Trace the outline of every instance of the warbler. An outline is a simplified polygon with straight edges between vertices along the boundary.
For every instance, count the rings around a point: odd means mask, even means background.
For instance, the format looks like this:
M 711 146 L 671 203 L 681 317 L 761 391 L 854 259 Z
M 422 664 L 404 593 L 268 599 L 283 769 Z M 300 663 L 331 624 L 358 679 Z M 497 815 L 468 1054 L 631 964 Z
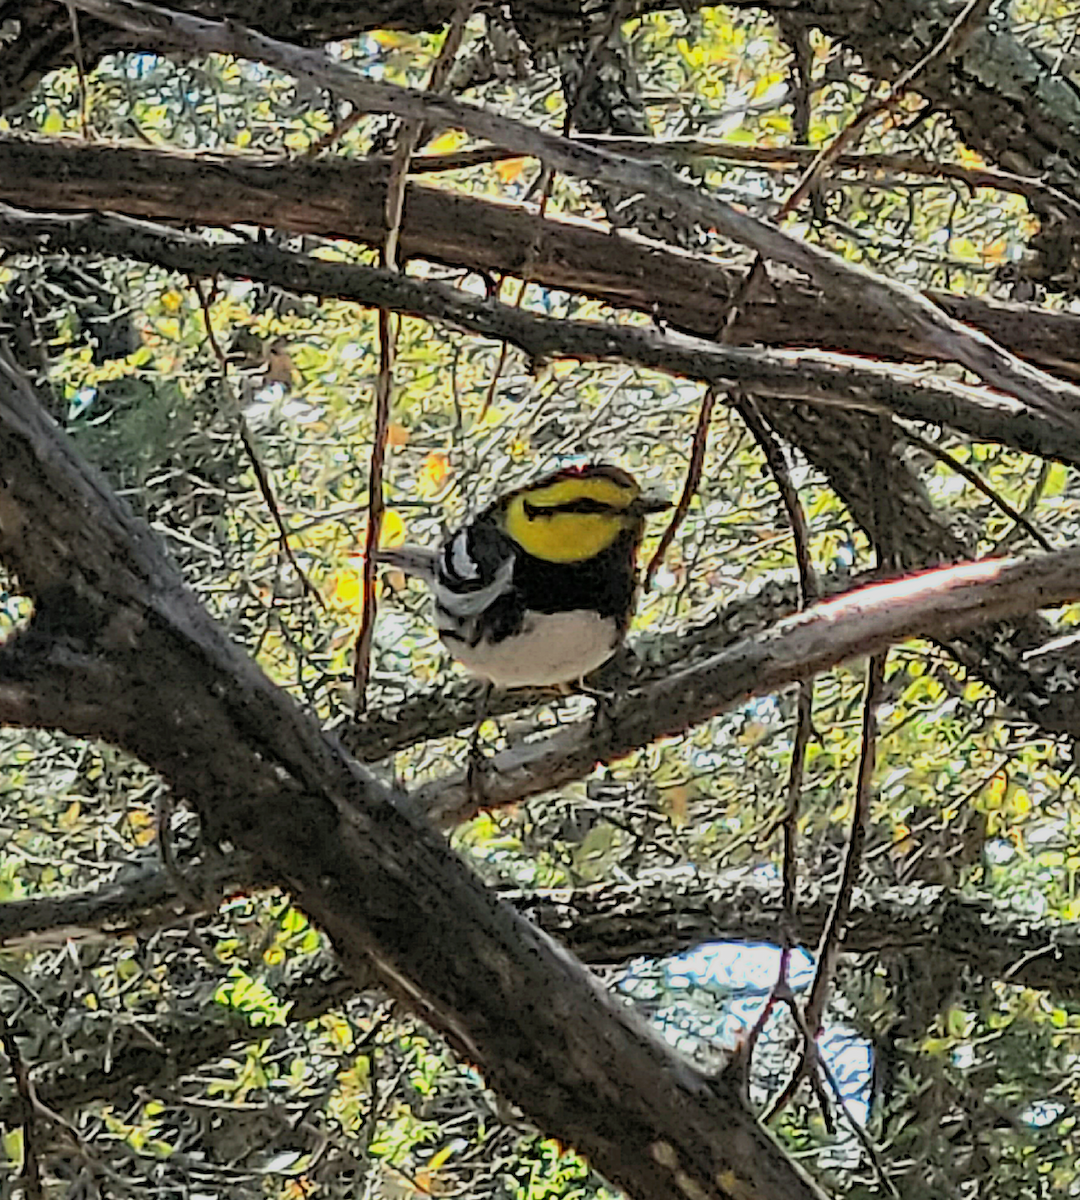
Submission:
M 631 474 L 610 464 L 596 463 L 562 469 L 501 496 L 451 534 L 438 550 L 411 545 L 379 551 L 379 562 L 424 580 L 434 594 L 436 628 L 451 654 L 473 673 L 499 688 L 568 684 L 584 678 L 609 659 L 624 638 L 636 603 L 637 555 L 648 515 L 670 507 L 667 500 L 645 494 Z

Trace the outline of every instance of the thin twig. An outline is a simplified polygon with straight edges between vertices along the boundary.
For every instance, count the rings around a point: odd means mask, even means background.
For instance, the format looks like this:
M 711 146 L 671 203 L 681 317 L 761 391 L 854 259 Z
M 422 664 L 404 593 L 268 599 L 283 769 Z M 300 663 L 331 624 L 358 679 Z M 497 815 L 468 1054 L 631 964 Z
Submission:
M 398 269 L 398 247 L 406 182 L 410 161 L 417 148 L 423 129 L 423 121 L 411 120 L 403 124 L 392 159 L 387 184 L 386 211 L 387 235 L 383 253 L 383 265 L 392 270 Z M 431 70 L 426 91 L 437 96 L 445 91 L 453 64 L 462 42 L 466 26 L 476 0 L 463 0 L 458 5 L 450 22 L 440 50 Z
M 993 0 L 969 0 L 942 37 L 928 53 L 898 78 L 883 98 L 865 103 L 859 113 L 827 146 L 823 147 L 786 199 L 777 215 L 777 220 L 795 210 L 810 193 L 824 172 L 851 143 L 876 119 L 893 108 L 901 100 L 913 81 L 936 63 L 950 59 L 959 51 L 979 20 L 986 14 Z
M 554 172 L 541 163 L 540 174 L 533 184 L 539 187 L 540 193 L 534 230 L 526 253 L 516 297 L 511 307 L 515 309 L 521 309 L 529 284 L 529 276 L 532 272 L 532 267 L 539 253 L 546 213 L 554 182 Z M 494 399 L 496 389 L 509 354 L 509 344 L 504 338 L 500 345 L 499 357 L 477 419 L 478 423 L 484 419 Z M 498 288 L 495 295 L 497 300 Z
M 1020 511 L 1022 515 L 1029 519 L 1036 509 L 1049 482 L 1054 464 L 1050 461 L 1045 459 L 1040 462 L 1036 479 L 1029 492 Z M 1010 546 L 1017 540 L 1019 527 L 1014 524 L 994 545 L 987 556 L 992 557 L 1007 553 Z
M 350 113 L 335 124 L 333 128 L 314 141 L 305 151 L 305 157 L 316 157 L 331 146 L 358 124 L 367 115 L 361 108 L 354 108 Z
M 816 1059 L 816 1065 L 833 1093 L 836 1103 L 844 1114 L 846 1121 L 865 1151 L 881 1184 L 891 1198 L 899 1196 L 896 1186 L 886 1173 L 877 1149 L 864 1127 L 854 1116 L 843 1089 L 825 1058 L 817 1048 L 816 1040 L 799 1009 L 795 997 L 789 992 L 786 1001 L 793 1018 L 807 1046 L 811 1047 Z
M 565 113 L 561 135 L 568 137 L 577 123 L 584 104 L 586 92 L 596 78 L 599 53 L 601 47 L 624 17 L 628 6 L 625 0 L 616 0 L 605 14 L 603 6 L 593 5 L 585 17 L 589 44 L 573 97 L 565 97 Z
M 23 1158 L 20 1176 L 23 1184 L 25 1200 L 43 1200 L 44 1192 L 40 1165 L 38 1157 L 35 1120 L 37 1113 L 37 1103 L 29 1070 L 23 1058 L 13 1030 L 5 1014 L 0 1013 L 0 1042 L 8 1059 L 15 1087 L 23 1106 L 23 1144 L 22 1148 Z
M 89 123 L 87 76 L 79 22 L 78 12 L 71 0 L 67 0 L 67 6 L 72 32 L 74 57 L 77 71 L 80 107 L 80 128 L 84 138 L 90 141 L 92 134 Z
M 1020 510 L 1014 506 L 976 472 L 949 452 L 913 430 L 905 429 L 904 436 L 953 470 L 983 494 L 1001 511 L 1012 519 L 1015 525 L 1023 529 L 1043 550 L 1052 551 L 1054 547 Z
M 809 544 L 809 528 L 805 513 L 791 478 L 790 471 L 782 448 L 751 396 L 741 395 L 735 407 L 762 450 L 777 486 L 792 532 L 800 586 L 800 610 L 820 598 L 821 589 L 812 561 Z
M 777 981 L 747 1038 L 744 1051 L 748 1067 L 757 1041 L 779 996 L 787 990 L 798 883 L 796 852 L 799 810 L 808 748 L 813 731 L 812 713 L 814 684 L 812 678 L 800 682 L 798 689 L 796 728 L 789 771 L 782 828 L 782 895 L 781 952 Z M 821 590 L 810 552 L 808 523 L 780 443 L 751 397 L 742 395 L 735 406 L 762 451 L 778 488 L 792 533 L 799 578 L 799 609 L 803 610 L 820 598 Z
M 233 394 L 228 382 L 228 361 L 212 328 L 210 306 L 210 295 L 203 291 L 201 280 L 192 275 L 191 280 L 202 310 L 208 344 L 219 365 L 223 392 L 233 403 L 235 419 L 240 440 L 256 480 L 259 490 L 277 529 L 280 551 L 297 575 L 304 591 L 325 611 L 326 605 L 317 589 L 301 566 L 290 545 L 288 531 L 276 499 L 270 474 L 262 462 L 246 419 L 237 399 Z
M 862 862 L 876 756 L 876 712 L 881 693 L 886 655 L 878 652 L 868 660 L 863 706 L 862 743 L 850 830 L 840 882 L 818 947 L 816 972 L 803 1013 L 803 1022 L 809 1039 L 815 1039 L 819 1034 L 857 879 Z M 791 1100 L 799 1083 L 812 1061 L 811 1041 L 805 1041 L 799 1062 L 785 1086 L 770 1104 L 762 1119 L 767 1122 L 773 1120 Z
M 377 610 L 376 583 L 376 558 L 385 510 L 383 478 L 390 424 L 390 413 L 393 385 L 393 367 L 396 350 L 396 324 L 388 308 L 380 307 L 378 313 L 379 371 L 376 382 L 375 422 L 368 477 L 368 515 L 363 558 L 361 616 L 354 647 L 354 685 L 355 711 L 357 715 L 366 711 L 372 647 Z M 398 256 L 408 165 L 423 132 L 423 121 L 407 120 L 402 125 L 388 175 L 385 207 L 386 237 L 381 256 L 381 265 L 391 271 L 400 272 Z M 428 91 L 436 95 L 445 89 L 475 0 L 463 0 L 457 7 L 429 76 Z
M 1080 213 L 1080 202 L 1037 177 L 1021 175 L 990 167 L 974 167 L 903 153 L 862 151 L 838 153 L 831 161 L 835 169 L 862 173 L 862 182 L 874 187 L 873 174 L 882 171 L 961 182 L 971 189 L 983 188 L 1018 194 L 1033 199 L 1051 199 L 1072 213 Z M 704 158 L 777 170 L 805 169 L 817 158 L 821 148 L 807 145 L 757 146 L 694 138 L 653 139 L 579 134 L 576 139 L 612 152 L 643 158 L 678 162 Z M 493 148 L 477 148 L 439 156 L 434 155 L 414 160 L 412 168 L 417 174 L 466 168 L 513 155 L 512 151 Z
M 720 320 L 716 340 L 721 345 L 728 345 L 734 338 L 736 325 L 745 302 L 758 282 L 766 275 L 765 254 L 758 250 L 740 285 L 734 292 Z M 687 491 L 691 482 L 689 471 L 683 494 L 646 573 L 646 588 L 650 583 L 654 569 L 673 540 L 689 506 L 689 498 L 693 493 Z M 702 432 L 702 416 L 695 434 L 694 451 L 698 449 L 699 437 L 702 443 L 701 450 L 703 456 L 708 421 L 711 417 L 712 406 L 709 402 L 707 414 L 703 403 L 702 415 L 705 420 L 705 430 Z M 788 211 L 793 199 L 794 192 L 781 208 L 781 215 Z M 714 394 L 711 388 L 706 395 L 706 403 Z M 698 479 L 694 479 L 692 487 L 696 490 Z M 700 478 L 701 463 L 697 471 Z M 695 464 L 692 456 L 691 467 Z M 799 540 L 796 535 L 797 550 Z
M 586 91 L 595 78 L 597 58 L 602 41 L 609 36 L 625 5 L 621 2 L 614 4 L 590 42 L 573 97 L 564 97 L 565 107 L 562 136 L 569 137 L 580 113 Z M 544 222 L 555 179 L 555 172 L 541 161 L 539 175 L 530 188 L 530 192 L 537 188 L 540 192 L 535 228 L 521 268 L 517 273 L 522 277 L 512 307 L 518 308 L 522 306 L 528 287 L 528 279 L 539 251 L 544 228 Z M 504 339 L 500 346 L 499 356 L 477 418 L 478 422 L 483 420 L 489 410 L 508 357 L 509 345 Z
M 377 605 L 375 586 L 376 556 L 385 508 L 382 480 L 388 439 L 395 341 L 391 312 L 381 307 L 378 311 L 378 331 L 380 366 L 376 384 L 375 424 L 368 479 L 368 515 L 364 549 L 362 579 L 362 606 L 354 650 L 354 693 L 355 711 L 358 716 L 366 711 L 368 681 Z
M 917 76 L 939 59 L 951 57 L 961 47 L 964 37 L 970 30 L 969 20 L 990 6 L 991 0 L 971 0 L 931 51 L 897 80 L 886 97 L 879 102 L 868 102 L 857 116 L 827 145 L 821 149 L 784 200 L 774 218 L 778 222 L 793 212 L 814 189 L 822 173 L 859 134 L 879 115 L 893 106 L 901 97 L 904 91 Z M 747 295 L 764 270 L 765 254 L 759 249 L 740 288 L 730 302 L 721 325 L 721 342 L 728 341 Z
M 512 146 L 574 176 L 626 190 L 642 192 L 772 259 L 797 269 L 827 291 L 849 288 L 854 299 L 924 338 L 932 356 L 960 363 L 994 386 L 1027 402 L 1032 408 L 1073 428 L 1080 426 L 1073 408 L 1080 391 L 1011 355 L 991 339 L 946 314 L 930 300 L 903 285 L 853 265 L 825 249 L 787 233 L 669 174 L 561 137 L 557 134 L 445 96 L 437 97 L 366 78 L 349 65 L 332 62 L 326 54 L 274 39 L 233 22 L 212 21 L 174 10 L 145 9 L 134 0 L 72 0 L 78 8 L 142 36 L 152 46 L 180 38 L 188 49 L 238 54 L 290 72 L 316 86 L 328 88 L 373 113 L 391 112 L 403 117 L 459 126 L 475 137 Z
M 712 414 L 718 397 L 718 390 L 710 385 L 703 396 L 693 439 L 690 458 L 683 489 L 672 516 L 646 569 L 644 587 L 648 589 L 655 573 L 674 540 L 700 484 Z
M 781 171 L 807 168 L 820 153 L 820 147 L 798 144 L 779 146 L 754 146 L 692 137 L 660 138 L 578 133 L 570 139 L 612 153 L 643 159 L 681 163 L 705 158 Z M 910 154 L 868 151 L 839 153 L 831 162 L 835 169 L 864 173 L 860 181 L 874 187 L 874 174 L 882 171 L 961 182 L 970 188 L 987 188 L 1033 198 L 1052 199 L 1067 210 L 1080 214 L 1080 202 L 1039 178 L 1012 173 L 992 167 L 974 167 Z M 441 153 L 414 156 L 409 165 L 410 175 L 432 174 L 470 169 L 522 156 L 519 150 L 488 145 Z M 369 156 L 369 164 L 388 160 L 382 156 Z

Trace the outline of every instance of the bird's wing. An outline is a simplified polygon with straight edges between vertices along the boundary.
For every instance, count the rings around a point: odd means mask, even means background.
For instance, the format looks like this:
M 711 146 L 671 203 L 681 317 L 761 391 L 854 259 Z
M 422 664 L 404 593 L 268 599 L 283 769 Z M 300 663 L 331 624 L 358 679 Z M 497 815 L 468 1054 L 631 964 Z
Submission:
M 458 619 L 470 619 L 478 616 L 512 587 L 516 560 L 514 544 L 493 524 L 482 518 L 461 528 L 446 541 L 440 553 L 433 587 L 438 607 Z
M 438 607 L 460 619 L 476 617 L 482 613 L 511 587 L 515 563 L 512 556 L 502 562 L 496 570 L 493 578 L 482 586 L 464 592 L 440 572 L 432 586 Z

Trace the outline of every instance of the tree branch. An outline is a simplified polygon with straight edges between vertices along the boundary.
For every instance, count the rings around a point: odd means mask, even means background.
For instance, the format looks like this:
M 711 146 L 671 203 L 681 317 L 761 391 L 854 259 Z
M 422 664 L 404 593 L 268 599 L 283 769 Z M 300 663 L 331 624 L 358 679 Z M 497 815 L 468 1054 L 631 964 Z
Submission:
M 29 138 L 0 133 L 0 199 L 25 207 L 68 212 L 94 210 L 213 226 L 248 224 L 331 237 L 347 237 L 375 247 L 385 241 L 386 160 L 319 160 L 185 151 L 114 143 L 83 143 L 65 138 Z M 406 192 L 401 248 L 404 257 L 418 257 L 466 269 L 513 275 L 542 286 L 583 293 L 619 308 L 637 308 L 676 328 L 706 337 L 714 334 L 744 274 L 743 269 L 624 233 L 618 235 L 566 215 L 539 219 L 531 209 L 438 188 L 410 185 Z M 807 346 L 880 357 L 927 359 L 935 349 L 915 331 L 854 302 L 845 291 L 823 292 L 809 286 L 801 276 L 774 266 L 772 289 L 744 300 L 735 334 L 742 342 Z M 955 318 L 977 328 L 1020 355 L 1066 378 L 1080 378 L 1080 317 L 1067 313 L 933 291 L 927 297 Z
M 100 736 L 144 760 L 195 806 L 211 841 L 229 840 L 255 860 L 329 936 L 350 971 L 373 964 L 381 980 L 483 1070 L 489 1083 L 526 1111 L 545 1132 L 576 1147 L 603 1173 L 633 1196 L 671 1195 L 690 1187 L 709 1200 L 754 1196 L 811 1200 L 822 1195 L 758 1125 L 729 1080 L 706 1078 L 678 1057 L 546 935 L 492 897 L 435 832 L 404 817 L 389 791 L 348 757 L 229 640 L 188 590 L 153 540 L 44 414 L 24 380 L 0 356 L 0 556 L 36 604 L 31 627 L 8 641 L 71 645 L 78 660 L 107 662 L 113 678 L 84 724 L 59 715 L 58 725 L 77 736 Z M 79 677 L 72 674 L 75 708 L 80 714 Z
M 373 81 L 319 51 L 306 50 L 230 23 L 208 21 L 135 0 L 76 0 L 79 8 L 147 39 L 150 44 L 225 53 L 261 61 L 338 94 L 367 111 L 462 128 L 497 145 L 516 148 L 574 176 L 632 192 L 641 192 L 771 259 L 803 271 L 824 290 L 847 289 L 869 307 L 890 314 L 897 322 L 919 330 L 940 358 L 962 364 L 987 383 L 1016 396 L 1038 411 L 1080 431 L 1080 389 L 1056 380 L 1011 355 L 988 338 L 954 320 L 921 295 L 882 276 L 874 275 L 808 242 L 804 242 L 705 193 L 660 168 L 611 155 L 454 99 Z
M 863 407 L 887 407 L 908 418 L 944 420 L 967 428 L 974 436 L 1003 439 L 1022 448 L 1065 457 L 1076 448 L 1069 431 L 1024 410 L 1017 401 L 957 385 L 931 385 L 877 374 L 875 369 L 716 346 L 641 330 L 580 322 L 561 322 L 467 295 L 442 285 L 380 273 L 371 268 L 324 263 L 262 245 L 209 246 L 197 239 L 138 222 L 108 217 L 35 217 L 0 212 L 0 237 L 28 247 L 44 237 L 54 250 L 116 250 L 188 271 L 232 271 L 295 290 L 339 295 L 445 320 L 492 336 L 515 339 L 535 357 L 562 354 L 613 356 L 748 386 L 815 397 L 821 403 L 842 399 Z M 1047 682 L 1052 659 L 1032 666 L 1018 657 L 1054 635 L 1046 622 L 1032 616 L 1001 640 L 976 632 L 949 650 L 1050 733 L 1077 732 L 1077 707 L 1057 684 Z M 860 436 L 852 415 L 831 411 L 828 422 L 811 419 L 814 411 L 769 398 L 766 407 L 769 420 L 824 469 L 858 519 L 864 520 L 872 498 L 865 490 L 865 463 L 850 461 Z M 903 465 L 890 462 L 890 493 L 905 500 L 888 534 L 907 564 L 955 560 L 965 555 L 963 544 L 936 522 L 932 509 L 914 492 Z M 361 741 L 350 741 L 364 759 L 372 757 Z M 454 719 L 452 706 L 439 720 Z
M 1004 620 L 1038 608 L 1066 603 L 1080 593 L 1080 551 L 1069 550 L 1035 558 L 989 560 L 923 572 L 894 582 L 871 585 L 819 604 L 686 670 L 666 674 L 661 681 L 619 694 L 609 705 L 610 733 L 599 747 L 590 720 L 580 721 L 531 742 L 515 744 L 489 758 L 492 778 L 486 786 L 482 807 L 495 807 L 548 791 L 587 774 L 598 761 L 609 762 L 660 738 L 677 735 L 753 696 L 769 694 L 854 658 L 881 652 L 894 643 L 913 637 L 947 639 L 972 626 Z M 400 802 L 407 811 L 441 824 L 468 819 L 479 807 L 462 771 L 414 790 Z
M 537 892 L 501 891 L 503 897 L 585 961 L 605 968 L 626 964 L 640 957 L 657 959 L 712 941 L 778 942 L 782 910 L 782 885 L 735 875 L 712 877 L 675 871 L 654 871 L 631 882 Z M 1080 1001 L 1080 934 L 1075 926 L 1031 924 L 986 898 L 934 888 L 894 888 L 875 895 L 856 893 L 841 944 L 843 953 L 891 956 L 929 950 L 949 960 L 954 970 L 1048 991 L 1061 1001 Z M 163 1017 L 152 1025 L 155 1045 L 131 1044 L 117 1051 L 107 1071 L 104 1049 L 99 1062 L 85 1062 L 76 1074 L 62 1064 L 37 1064 L 33 1080 L 44 1104 L 68 1111 L 96 1101 L 121 1100 L 139 1086 L 151 1086 L 160 1077 L 179 1077 L 249 1041 L 267 1037 L 267 1029 L 220 1013 L 207 1020 Z M 344 973 L 336 963 L 318 955 L 300 966 L 276 992 L 279 1002 L 290 1005 L 290 1021 L 307 1021 L 343 1004 L 374 980 Z M 7 945 L 44 928 L 46 918 L 63 922 L 63 904 L 86 917 L 99 897 L 106 911 L 115 914 L 115 884 L 106 888 L 6 903 L 0 907 L 0 943 Z M 789 934 L 798 945 L 815 946 L 826 921 L 831 898 L 820 886 L 807 885 Z M 0 1124 L 10 1126 L 17 1113 L 11 1100 L 0 1104 Z M 146 865 L 170 887 L 157 861 Z M 234 879 L 244 872 L 233 862 Z
M 948 425 L 979 440 L 1000 442 L 1030 453 L 1080 465 L 1080 430 L 1069 421 L 1033 411 L 1021 402 L 987 390 L 942 380 L 931 381 L 903 368 L 821 358 L 805 352 L 772 352 L 720 346 L 712 342 L 628 326 L 551 318 L 491 299 L 481 298 L 439 282 L 416 279 L 358 264 L 331 263 L 261 243 L 211 243 L 187 234 L 127 218 L 97 214 L 65 216 L 35 214 L 0 205 L 0 245 L 35 253 L 97 253 L 123 256 L 191 274 L 222 274 L 270 283 L 291 291 L 337 297 L 435 320 L 516 345 L 534 360 L 562 357 L 590 361 L 625 362 L 705 382 L 718 388 L 870 412 L 890 412 L 907 419 Z

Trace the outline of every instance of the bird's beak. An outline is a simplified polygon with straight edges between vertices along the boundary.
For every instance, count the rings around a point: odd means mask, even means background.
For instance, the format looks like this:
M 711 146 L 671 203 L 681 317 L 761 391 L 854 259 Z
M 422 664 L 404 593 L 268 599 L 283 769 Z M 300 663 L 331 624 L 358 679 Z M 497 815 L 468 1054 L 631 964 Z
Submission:
M 672 507 L 670 499 L 666 496 L 658 492 L 647 492 L 641 494 L 633 504 L 642 515 L 651 515 L 660 513 Z

